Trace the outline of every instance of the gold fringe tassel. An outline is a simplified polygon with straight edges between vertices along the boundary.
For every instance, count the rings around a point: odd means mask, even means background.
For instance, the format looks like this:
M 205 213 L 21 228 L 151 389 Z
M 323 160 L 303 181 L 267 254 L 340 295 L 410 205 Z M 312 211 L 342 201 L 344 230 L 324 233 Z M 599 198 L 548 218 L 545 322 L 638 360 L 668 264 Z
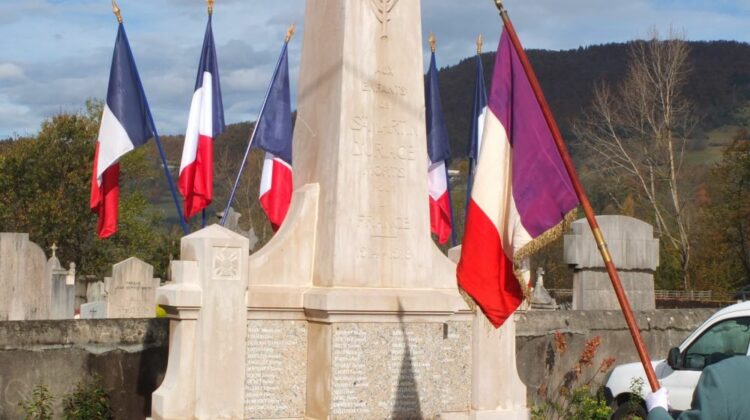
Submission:
M 522 261 L 534 254 L 560 237 L 570 226 L 572 222 L 576 220 L 577 216 L 577 208 L 575 208 L 567 213 L 561 222 L 546 231 L 522 247 L 519 251 L 514 254 L 513 262 L 514 266 L 514 273 L 521 286 L 525 300 L 531 301 L 531 291 L 528 285 L 524 282 L 522 274 L 520 269 Z

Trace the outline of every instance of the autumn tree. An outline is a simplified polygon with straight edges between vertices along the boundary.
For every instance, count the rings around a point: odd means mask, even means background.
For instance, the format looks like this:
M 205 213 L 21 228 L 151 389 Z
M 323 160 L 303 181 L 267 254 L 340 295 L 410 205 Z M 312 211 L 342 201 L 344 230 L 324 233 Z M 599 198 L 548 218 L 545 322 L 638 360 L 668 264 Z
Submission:
M 694 268 L 696 280 L 703 282 L 702 287 L 730 291 L 750 281 L 750 133 L 742 128 L 736 134 L 731 145 L 725 149 L 722 158 L 711 171 L 708 181 L 699 191 L 698 197 L 700 224 L 696 224 L 696 263 Z
M 626 199 L 629 195 L 646 203 L 657 233 L 663 244 L 676 254 L 685 290 L 691 286 L 688 275 L 691 257 L 690 226 L 683 162 L 688 137 L 697 120 L 691 104 L 686 98 L 683 90 L 690 67 L 688 63 L 689 47 L 685 41 L 671 32 L 669 39 L 661 40 L 655 31 L 651 40 L 633 42 L 630 48 L 628 69 L 625 78 L 615 87 L 602 84 L 595 89 L 592 106 L 574 126 L 576 135 L 589 153 L 588 162 L 610 188 L 614 200 Z M 622 209 L 624 202 L 617 205 Z
M 157 275 L 165 276 L 170 253 L 175 254 L 176 237 L 164 223 L 164 214 L 152 207 L 138 186 L 139 180 L 154 177 L 154 165 L 149 163 L 145 147 L 132 152 L 122 158 L 121 190 L 119 232 L 109 240 L 99 240 L 96 235 L 96 217 L 89 208 L 92 164 L 102 106 L 100 102 L 89 101 L 86 113 L 61 113 L 43 122 L 39 133 L 34 137 L 7 140 L 0 152 L 0 231 L 28 233 L 32 241 L 47 249 L 55 242 L 59 247 L 58 255 L 63 262 L 76 262 L 78 274 L 107 275 L 111 265 L 131 256 L 136 256 L 154 265 Z

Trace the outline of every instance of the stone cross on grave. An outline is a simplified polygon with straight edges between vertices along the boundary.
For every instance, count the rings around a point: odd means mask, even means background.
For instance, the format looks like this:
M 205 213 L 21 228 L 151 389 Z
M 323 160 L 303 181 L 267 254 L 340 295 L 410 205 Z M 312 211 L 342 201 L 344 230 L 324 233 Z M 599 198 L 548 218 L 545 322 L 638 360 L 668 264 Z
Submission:
M 50 248 L 52 252 L 52 258 L 56 257 L 56 251 L 58 248 L 55 241 L 53 244 Z

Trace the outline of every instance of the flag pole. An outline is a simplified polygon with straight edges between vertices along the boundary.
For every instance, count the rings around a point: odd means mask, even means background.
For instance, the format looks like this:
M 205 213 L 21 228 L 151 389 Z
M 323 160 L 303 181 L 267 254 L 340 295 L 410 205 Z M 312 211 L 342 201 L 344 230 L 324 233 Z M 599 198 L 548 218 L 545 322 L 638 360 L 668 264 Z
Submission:
M 207 12 L 210 20 L 211 16 L 212 17 L 214 5 L 215 0 L 207 0 Z M 205 206 L 202 210 L 201 224 L 201 228 L 205 228 L 207 221 L 207 216 Z
M 612 259 L 588 198 L 578 177 L 564 141 L 537 79 L 534 71 L 525 53 L 506 10 L 503 5 L 501 0 L 494 0 L 510 39 L 519 57 L 553 137 L 575 191 L 578 197 L 604 262 L 618 300 L 641 362 L 643 366 L 652 391 L 657 391 L 660 387 L 628 300 L 623 288 L 617 271 Z
M 467 187 L 465 204 L 464 215 L 464 220 L 468 213 L 468 206 L 471 196 L 471 192 L 473 188 L 473 183 L 476 166 L 476 161 L 469 155 L 469 166 L 467 180 Z M 484 43 L 482 34 L 480 33 L 476 40 L 476 54 L 477 68 L 482 65 L 481 60 L 482 48 Z M 486 95 L 486 89 L 482 94 Z M 476 115 L 472 115 L 472 119 L 476 117 Z M 484 77 L 484 73 L 482 70 L 482 77 Z M 470 141 L 475 141 L 473 137 Z M 478 81 L 474 81 L 476 85 Z M 485 96 L 485 104 L 487 102 Z M 473 106 L 477 103 L 475 98 L 475 103 Z M 477 93 L 475 88 L 475 94 Z M 484 88 L 484 80 L 483 83 Z
M 444 162 L 445 172 L 446 190 L 448 197 L 450 216 L 451 230 L 451 246 L 455 247 L 457 242 L 456 237 L 456 228 L 454 220 L 452 204 L 451 190 L 450 183 L 450 179 L 448 171 L 448 162 L 446 159 Z M 433 57 L 436 51 L 436 39 L 434 33 L 430 32 L 428 40 Z
M 187 235 L 189 231 L 182 212 L 180 202 L 175 189 L 173 180 L 168 168 L 166 158 L 154 120 L 148 103 L 140 76 L 136 71 L 136 75 L 141 95 L 144 99 L 148 117 L 154 136 L 161 159 L 170 190 L 175 204 L 182 229 L 184 234 Z M 113 11 L 120 25 L 124 22 L 121 14 L 121 10 L 118 6 L 115 0 L 112 0 Z
M 232 189 L 225 209 L 223 213 L 220 225 L 224 227 L 229 210 L 234 199 L 235 194 L 240 182 L 241 176 L 248 158 L 251 147 L 253 143 L 259 122 L 262 117 L 269 98 L 273 81 L 273 76 L 272 81 L 269 85 L 255 123 L 241 164 L 238 173 L 237 177 Z M 295 33 L 296 25 L 292 24 L 289 28 L 285 37 L 283 46 L 274 70 L 273 75 L 276 75 L 279 70 L 283 57 L 289 42 Z

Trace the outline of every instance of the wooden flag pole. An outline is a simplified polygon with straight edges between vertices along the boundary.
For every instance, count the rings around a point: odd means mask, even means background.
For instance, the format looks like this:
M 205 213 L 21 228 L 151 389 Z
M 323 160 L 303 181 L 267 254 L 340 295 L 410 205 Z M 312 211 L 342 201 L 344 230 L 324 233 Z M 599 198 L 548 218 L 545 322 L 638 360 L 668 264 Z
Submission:
M 519 57 L 553 137 L 575 191 L 578 197 L 601 254 L 625 319 L 652 391 L 657 391 L 660 387 L 658 381 L 626 295 L 623 288 L 616 268 L 614 264 L 588 198 L 578 177 L 564 141 L 537 79 L 534 71 L 525 53 L 506 10 L 502 4 L 502 0 L 494 0 L 511 41 Z

